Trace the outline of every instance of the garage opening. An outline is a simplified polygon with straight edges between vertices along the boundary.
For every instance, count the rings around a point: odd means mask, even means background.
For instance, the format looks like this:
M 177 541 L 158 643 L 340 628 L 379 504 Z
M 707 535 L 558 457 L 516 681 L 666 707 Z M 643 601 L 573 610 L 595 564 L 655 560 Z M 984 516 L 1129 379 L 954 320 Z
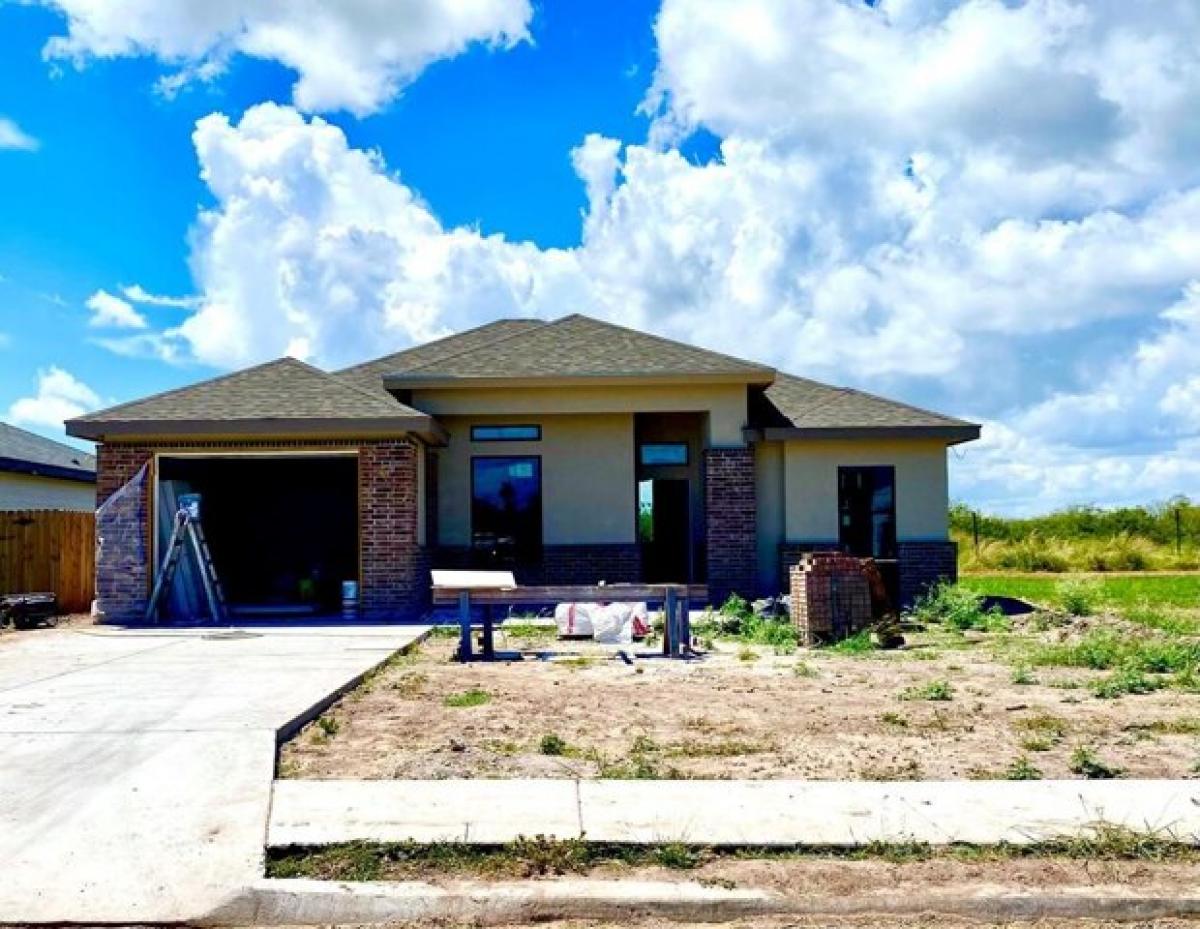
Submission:
M 199 494 L 202 525 L 231 614 L 242 618 L 316 616 L 341 612 L 345 581 L 359 581 L 357 455 L 308 455 L 294 456 L 160 457 L 158 470 L 157 535 L 159 557 L 166 551 L 180 494 Z M 194 564 L 185 557 L 167 603 L 167 616 L 178 621 L 205 615 Z

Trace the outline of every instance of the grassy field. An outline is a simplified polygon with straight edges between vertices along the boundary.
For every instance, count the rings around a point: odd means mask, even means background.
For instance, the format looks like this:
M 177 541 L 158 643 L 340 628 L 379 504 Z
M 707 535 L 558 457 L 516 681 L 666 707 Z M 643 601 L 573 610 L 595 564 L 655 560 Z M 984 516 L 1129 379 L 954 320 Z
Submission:
M 1105 574 L 1085 575 L 1095 587 L 1098 604 L 1122 611 L 1143 608 L 1200 609 L 1200 574 L 1156 574 L 1117 575 Z M 974 574 L 961 577 L 961 585 L 979 593 L 1015 597 L 1040 605 L 1052 606 L 1058 603 L 1062 577 L 1052 575 Z

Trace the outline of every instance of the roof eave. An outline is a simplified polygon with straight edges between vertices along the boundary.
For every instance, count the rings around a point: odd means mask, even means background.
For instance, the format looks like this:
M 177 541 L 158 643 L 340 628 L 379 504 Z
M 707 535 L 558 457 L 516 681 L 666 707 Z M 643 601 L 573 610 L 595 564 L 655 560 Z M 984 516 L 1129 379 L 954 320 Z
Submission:
M 977 424 L 964 423 L 938 426 L 928 425 L 894 426 L 775 427 L 745 429 L 747 441 L 824 440 L 867 439 L 943 439 L 947 445 L 955 445 L 978 439 L 982 428 Z
M 95 471 L 82 468 L 73 468 L 7 457 L 0 457 L 0 472 L 14 473 L 86 483 L 94 483 L 96 479 Z
M 772 369 L 756 371 L 718 373 L 643 374 L 633 375 L 606 374 L 561 376 L 475 376 L 461 377 L 404 373 L 385 375 L 382 382 L 387 390 L 457 389 L 522 387 L 547 388 L 625 385 L 630 386 L 655 386 L 713 384 L 727 384 L 765 386 L 774 382 L 776 372 Z
M 83 419 L 68 420 L 66 424 L 67 435 L 101 442 L 116 438 L 124 440 L 140 439 L 149 440 L 188 438 L 367 438 L 413 434 L 427 441 L 438 442 L 445 440 L 445 431 L 437 421 L 426 415 L 392 417 L 316 418 L 270 418 L 203 420 L 120 420 L 98 421 Z

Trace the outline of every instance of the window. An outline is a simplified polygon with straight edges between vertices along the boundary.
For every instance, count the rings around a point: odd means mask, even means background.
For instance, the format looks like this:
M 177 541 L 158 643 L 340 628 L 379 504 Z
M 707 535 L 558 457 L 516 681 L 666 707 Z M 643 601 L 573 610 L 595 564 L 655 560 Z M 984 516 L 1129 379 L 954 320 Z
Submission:
M 541 460 L 537 457 L 511 457 L 490 456 L 472 458 L 472 547 L 479 561 L 490 564 L 528 564 L 540 561 L 542 540 Z
M 871 466 L 867 467 L 839 467 L 838 474 L 839 542 L 848 553 L 861 557 L 873 557 L 879 559 L 896 559 L 895 468 L 890 466 Z
M 476 425 L 471 427 L 471 441 L 541 441 L 541 427 L 537 425 Z
M 677 443 L 646 443 L 641 445 L 639 449 L 639 463 L 644 466 L 665 465 L 688 465 L 688 446 L 686 442 Z

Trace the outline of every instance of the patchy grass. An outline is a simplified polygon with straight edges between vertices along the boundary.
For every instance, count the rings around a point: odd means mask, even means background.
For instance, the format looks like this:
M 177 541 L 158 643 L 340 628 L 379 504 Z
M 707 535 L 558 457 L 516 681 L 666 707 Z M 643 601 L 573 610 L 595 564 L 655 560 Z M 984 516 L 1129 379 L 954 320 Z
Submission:
M 1080 745 L 1076 747 L 1072 753 L 1069 766 L 1072 771 L 1087 779 L 1113 779 L 1123 776 L 1122 768 L 1102 762 L 1090 747 Z
M 539 753 L 548 756 L 562 756 L 567 754 L 569 746 L 565 740 L 560 736 L 554 733 L 547 733 L 542 736 L 539 742 Z
M 898 697 L 902 700 L 915 700 L 945 702 L 953 699 L 953 689 L 950 683 L 944 680 L 934 680 L 922 685 L 915 685 L 904 690 Z
M 470 689 L 465 691 L 446 696 L 443 701 L 443 706 L 454 708 L 467 708 L 480 706 L 489 703 L 492 697 L 488 692 L 478 689 Z
M 1092 616 L 1096 611 L 1101 601 L 1101 586 L 1094 578 L 1074 577 L 1059 581 L 1054 588 L 1057 605 L 1070 615 L 1079 617 Z
M 592 842 L 580 839 L 555 840 L 540 835 L 506 844 L 485 846 L 454 843 L 346 843 L 341 845 L 267 850 L 266 875 L 271 878 L 361 882 L 441 877 L 507 879 L 582 874 L 615 864 L 632 868 L 658 867 L 687 872 L 718 861 L 782 861 L 807 860 L 879 861 L 895 864 L 937 860 L 976 863 L 1034 859 L 1056 860 L 1170 862 L 1200 862 L 1200 850 L 1164 832 L 1141 832 L 1101 823 L 1087 834 L 1028 844 L 1001 843 L 994 845 L 957 844 L 934 846 L 922 843 L 870 843 L 860 847 L 824 846 L 751 846 L 717 847 L 677 842 L 638 845 Z
M 860 656 L 872 653 L 879 650 L 873 641 L 869 630 L 863 630 L 855 634 L 824 648 L 825 652 L 836 655 L 849 656 Z
M 1010 780 L 1040 780 L 1043 776 L 1042 771 L 1031 763 L 1027 757 L 1023 755 L 1016 759 L 1005 769 L 1004 778 Z

